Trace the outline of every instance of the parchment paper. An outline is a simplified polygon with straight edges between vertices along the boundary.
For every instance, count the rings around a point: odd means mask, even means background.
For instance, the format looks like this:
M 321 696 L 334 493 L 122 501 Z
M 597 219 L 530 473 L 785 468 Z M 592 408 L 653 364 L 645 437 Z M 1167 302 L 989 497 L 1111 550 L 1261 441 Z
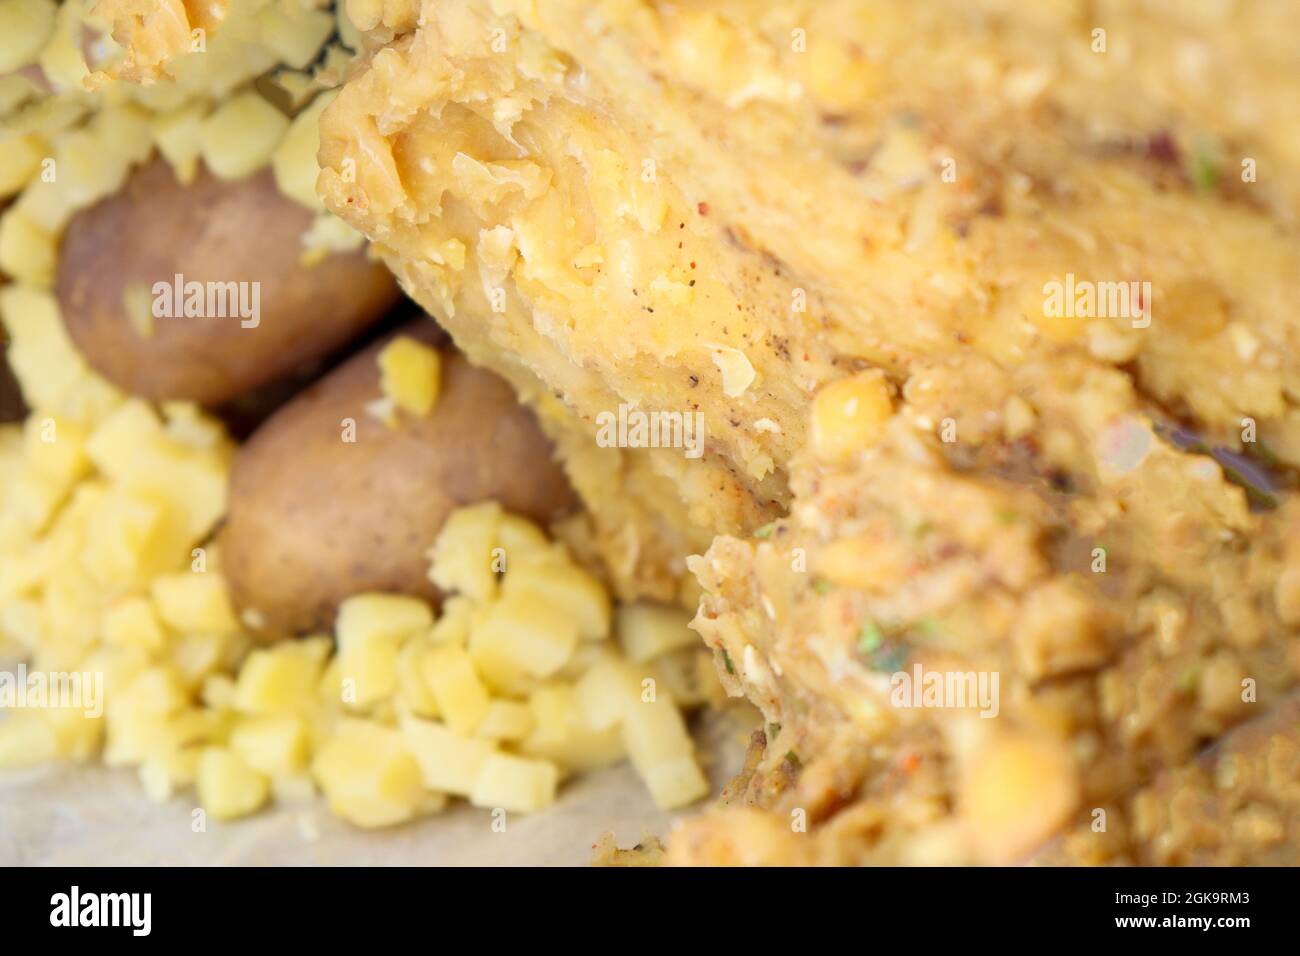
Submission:
M 363 831 L 332 816 L 321 800 L 292 806 L 275 806 L 254 816 L 230 823 L 208 822 L 206 832 L 192 832 L 190 816 L 195 804 L 191 790 L 160 806 L 148 800 L 133 770 L 64 764 L 0 773 L 0 865 L 584 865 L 590 861 L 592 844 L 603 832 L 613 832 L 620 847 L 632 846 L 648 833 L 664 837 L 678 815 L 657 810 L 631 768 L 626 765 L 576 778 L 565 785 L 555 806 L 535 815 L 509 814 L 505 832 L 492 832 L 490 813 L 455 800 L 445 812 L 400 827 Z M 744 705 L 698 717 L 693 730 L 716 793 L 739 768 L 750 729 L 757 725 L 756 712 Z

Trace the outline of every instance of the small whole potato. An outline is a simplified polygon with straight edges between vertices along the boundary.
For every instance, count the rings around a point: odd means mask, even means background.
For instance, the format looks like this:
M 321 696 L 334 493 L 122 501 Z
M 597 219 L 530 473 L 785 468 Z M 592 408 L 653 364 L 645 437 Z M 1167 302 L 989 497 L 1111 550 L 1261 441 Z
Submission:
M 236 606 L 249 626 L 270 636 L 294 635 L 330 626 L 341 600 L 358 592 L 383 591 L 439 598 L 427 576 L 429 551 L 447 515 L 457 507 L 485 500 L 498 500 L 506 509 L 546 523 L 576 508 L 577 500 L 536 421 L 503 380 L 472 365 L 445 342 L 445 336 L 430 318 L 419 318 L 395 332 L 441 348 L 441 386 L 435 407 L 426 418 L 399 411 L 393 428 L 365 409 L 381 395 L 378 356 L 388 337 L 357 354 L 274 413 L 239 450 L 232 471 L 227 519 L 219 537 L 223 566 Z
M 202 169 L 191 184 L 178 183 L 166 161 L 156 158 L 135 172 L 121 191 L 74 216 L 62 244 L 56 289 L 67 330 L 92 367 L 126 391 L 151 400 L 190 399 L 214 408 L 270 382 L 312 370 L 391 309 L 401 294 L 384 265 L 369 260 L 363 251 L 330 254 L 310 267 L 302 264 L 302 236 L 313 216 L 306 208 L 279 193 L 269 168 L 239 181 L 222 181 Z M 203 289 L 203 315 L 185 315 L 185 289 Z M 180 285 L 182 297 L 166 292 Z

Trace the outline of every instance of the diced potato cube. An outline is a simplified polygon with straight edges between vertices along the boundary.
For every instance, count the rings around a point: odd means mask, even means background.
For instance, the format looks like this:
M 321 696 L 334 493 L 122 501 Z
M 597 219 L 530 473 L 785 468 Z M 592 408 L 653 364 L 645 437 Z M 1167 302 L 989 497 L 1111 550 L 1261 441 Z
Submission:
M 495 594 L 496 576 L 492 564 L 497 529 L 502 513 L 500 506 L 494 501 L 457 509 L 446 519 L 431 552 L 430 580 L 444 591 L 464 594 L 482 602 Z
M 419 766 L 403 735 L 395 730 L 372 722 L 348 719 L 340 722 L 335 735 L 325 744 L 313 762 L 313 773 L 334 812 L 358 826 L 377 827 L 395 824 L 412 818 L 423 797 Z
M 496 678 L 507 680 L 514 671 L 538 678 L 551 676 L 561 669 L 574 652 L 578 642 L 578 626 L 571 616 L 556 607 L 536 604 L 527 599 L 513 600 L 502 599 L 491 606 L 470 637 L 470 652 L 484 677 L 491 683 Z
M 417 416 L 427 416 L 434 408 L 440 388 L 441 366 L 440 356 L 437 350 L 408 336 L 398 336 L 389 342 L 380 352 L 377 359 L 381 374 L 381 392 L 394 402 L 395 406 Z
M 201 146 L 200 132 L 204 115 L 204 107 L 198 103 L 192 103 L 172 112 L 159 116 L 153 120 L 152 129 L 154 140 L 160 152 L 171 166 L 178 182 L 191 183 L 196 175 Z
M 39 136 L 32 134 L 16 136 L 11 135 L 6 142 L 6 149 L 0 156 L 0 198 L 8 198 L 19 192 L 37 172 L 42 162 L 48 155 L 48 149 Z
M 11 284 L 0 288 L 0 317 L 11 338 L 6 358 L 22 387 L 23 394 L 30 405 L 37 408 L 55 408 L 86 375 L 85 361 L 73 345 L 60 316 L 57 301 L 51 293 L 21 284 Z
M 212 571 L 198 573 L 188 571 L 159 577 L 151 584 L 151 596 L 160 617 L 169 626 L 178 631 L 196 631 L 214 634 L 227 634 L 237 632 L 240 626 L 232 608 L 224 576 Z
M 398 698 L 410 712 L 420 717 L 435 718 L 439 716 L 439 709 L 432 687 L 426 678 L 425 660 L 434 644 L 425 636 L 418 636 L 407 640 L 398 653 L 396 668 L 397 672 Z
M 180 676 L 173 667 L 165 665 L 157 665 L 145 669 L 134 677 L 118 699 L 110 702 L 110 712 L 117 709 L 128 709 L 135 712 L 164 715 L 174 713 L 189 702 L 189 695 Z
M 519 741 L 528 735 L 532 728 L 533 719 L 530 705 L 521 702 L 497 699 L 490 701 L 488 709 L 475 731 L 476 736 L 484 739 L 502 741 Z
M 251 768 L 272 777 L 295 774 L 305 768 L 308 754 L 308 740 L 302 719 L 291 716 L 275 717 L 256 717 L 242 721 L 231 734 L 230 746 Z
M 639 664 L 680 648 L 699 645 L 700 637 L 688 627 L 691 615 L 682 608 L 644 603 L 621 605 L 618 610 L 616 630 L 625 654 L 630 661 Z
M 641 692 L 640 683 L 631 667 L 625 661 L 615 658 L 596 662 L 578 681 L 575 688 L 577 701 L 582 709 L 586 723 L 595 730 L 604 730 L 621 724 L 630 710 L 641 705 Z
M 655 701 L 639 703 L 626 713 L 623 725 L 624 739 L 630 758 L 638 770 L 694 754 L 694 746 L 684 721 L 669 693 L 660 691 Z
M 270 4 L 257 11 L 257 35 L 259 43 L 274 52 L 277 60 L 297 69 L 307 68 L 335 28 L 335 17 L 327 10 L 313 10 L 304 6 Z
M 407 717 L 400 722 L 401 732 L 419 764 L 419 770 L 425 786 L 433 790 L 464 796 L 471 794 L 484 761 L 496 752 L 495 744 L 487 740 L 462 737 L 442 724 Z
M 567 770 L 585 771 L 613 765 L 622 760 L 626 754 L 618 729 L 612 726 L 598 732 L 587 724 L 573 687 L 565 684 L 549 684 L 534 691 L 530 698 L 530 707 L 533 717 L 533 729 L 520 745 L 522 753 L 555 761 Z
M 369 593 L 350 596 L 340 606 L 336 622 L 336 633 L 340 648 L 381 638 L 394 638 L 400 641 L 419 633 L 427 632 L 433 623 L 433 613 L 426 602 L 417 598 L 392 594 Z
M 251 653 L 241 668 L 237 678 L 233 702 L 235 709 L 248 714 L 280 715 L 310 712 L 316 706 L 317 690 L 329 648 L 328 638 L 282 643 L 274 648 L 256 650 Z
M 474 618 L 474 604 L 469 598 L 462 596 L 454 596 L 443 602 L 441 614 L 433 626 L 429 636 L 434 643 L 454 643 L 465 646 L 468 642 L 472 622 Z
M 476 806 L 488 808 L 501 808 L 511 812 L 529 813 L 543 809 L 554 803 L 560 774 L 555 765 L 546 760 L 534 760 L 503 754 L 496 754 L 485 759 L 469 800 Z
M 123 600 L 105 612 L 101 623 L 101 636 L 105 643 L 125 647 L 138 647 L 150 651 L 160 651 L 165 641 L 165 634 L 150 602 L 141 596 Z
M 92 579 L 109 590 L 141 587 L 164 566 L 172 565 L 183 544 L 171 531 L 165 506 L 115 486 L 109 490 L 89 516 L 86 537 L 86 566 Z
M 422 665 L 426 683 L 431 687 L 444 722 L 454 731 L 461 734 L 470 734 L 485 717 L 489 704 L 489 695 L 478 675 L 467 652 L 457 644 L 445 643 L 433 646 L 425 655 Z
M 64 490 L 84 475 L 90 465 L 85 455 L 86 429 L 72 419 L 61 416 L 45 416 L 34 414 L 27 419 L 24 432 L 26 460 L 36 474 Z
M 108 713 L 105 747 L 102 760 L 109 767 L 138 765 L 155 755 L 168 752 L 172 747 L 172 737 L 166 725 L 167 715 L 137 709 L 125 710 L 114 701 Z
M 81 666 L 86 672 L 103 675 L 103 701 L 110 700 L 123 694 L 132 681 L 151 664 L 151 659 L 148 651 L 139 647 L 100 646 L 84 658 Z
M 233 709 L 236 689 L 235 681 L 226 674 L 212 674 L 204 679 L 200 693 L 200 698 L 204 705 L 213 709 Z
M 569 560 L 562 545 L 553 544 L 535 523 L 519 515 L 502 513 L 496 531 L 496 544 L 505 551 L 507 573 L 512 565 L 527 561 L 538 561 L 552 559 Z
M 340 647 L 338 659 L 343 701 L 350 708 L 364 710 L 391 696 L 397 688 L 397 665 L 401 644 L 401 638 L 383 635 L 364 642 L 356 642 Z
M 205 678 L 220 667 L 227 645 L 227 637 L 219 634 L 202 633 L 198 634 L 184 634 L 173 637 L 167 650 L 166 659 L 172 665 L 187 687 L 199 688 Z
M 315 186 L 320 171 L 316 156 L 319 149 L 319 123 L 321 114 L 333 97 L 331 91 L 319 94 L 313 102 L 295 117 L 288 131 L 272 157 L 272 169 L 280 192 L 310 209 L 319 210 L 324 207 L 316 193 Z
M 663 810 L 677 809 L 699 800 L 709 793 L 709 783 L 693 757 L 682 757 L 671 761 L 654 765 L 638 771 L 656 805 Z
M 206 166 L 221 179 L 237 179 L 249 175 L 267 164 L 289 125 L 289 120 L 278 110 L 255 92 L 250 91 L 230 98 L 202 122 L 200 130 L 201 151 Z
M 58 247 L 56 237 L 42 229 L 31 220 L 21 208 L 13 207 L 0 217 L 0 270 L 18 281 L 40 288 L 49 288 L 53 282 Z
M 137 476 L 147 465 L 141 452 L 158 444 L 162 438 L 162 424 L 152 407 L 139 399 L 131 399 L 124 402 L 101 423 L 88 440 L 86 450 L 97 469 L 114 482 L 126 482 Z
M 641 703 L 628 712 L 622 727 L 623 739 L 632 763 L 659 807 L 669 809 L 691 802 L 706 793 L 709 786 L 695 764 L 693 743 L 684 722 L 669 693 L 663 690 L 654 701 Z
M 55 27 L 58 5 L 52 0 L 13 0 L 0 6 L 0 74 L 14 71 L 35 62 Z
M 404 596 L 383 594 L 364 594 L 349 598 L 341 604 L 336 625 L 339 648 L 338 660 L 341 679 L 345 682 L 344 702 L 358 709 L 365 709 L 392 695 L 397 688 L 397 663 L 402 644 L 413 636 L 427 632 L 432 623 L 432 613 L 426 602 Z
M 214 818 L 220 820 L 237 818 L 253 813 L 265 803 L 269 794 L 269 780 L 249 766 L 234 753 L 224 748 L 205 748 L 198 760 L 195 782 L 199 804 Z
M 600 639 L 608 636 L 610 628 L 610 599 L 607 591 L 597 579 L 568 561 L 540 561 L 525 559 L 508 566 L 503 593 L 507 599 L 548 605 L 562 610 L 577 622 L 579 637 L 586 639 Z

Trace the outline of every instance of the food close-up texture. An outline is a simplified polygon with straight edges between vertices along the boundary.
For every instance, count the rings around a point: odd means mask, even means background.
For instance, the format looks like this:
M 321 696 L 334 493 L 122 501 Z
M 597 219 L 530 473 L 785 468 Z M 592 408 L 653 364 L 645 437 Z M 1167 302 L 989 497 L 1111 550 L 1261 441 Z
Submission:
M 659 817 L 642 834 L 593 818 L 562 824 L 600 865 L 1293 865 L 1300 862 L 1300 162 L 1300 8 L 1267 0 L 537 0 L 0 0 L 0 662 L 0 775 L 62 762 L 132 769 L 142 798 L 182 803 L 218 822 L 313 803 L 367 831 L 475 808 L 485 833 L 512 814 L 562 813 L 570 788 L 624 762 Z

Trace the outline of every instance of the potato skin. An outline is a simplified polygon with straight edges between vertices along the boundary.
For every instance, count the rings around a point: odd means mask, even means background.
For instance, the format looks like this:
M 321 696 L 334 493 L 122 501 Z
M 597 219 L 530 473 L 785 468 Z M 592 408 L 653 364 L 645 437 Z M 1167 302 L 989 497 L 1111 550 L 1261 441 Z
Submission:
M 425 419 L 398 412 L 398 427 L 392 430 L 362 407 L 381 395 L 376 358 L 388 337 L 363 350 L 277 411 L 239 451 L 232 470 L 228 517 L 219 537 L 223 566 L 237 609 L 258 611 L 266 637 L 302 634 L 332 625 L 338 603 L 351 594 L 374 590 L 439 598 L 427 575 L 427 553 L 450 510 L 482 500 L 499 500 L 506 509 L 546 522 L 573 510 L 578 502 L 536 421 L 503 380 L 472 365 L 445 342 L 445 336 L 431 319 L 420 317 L 396 331 L 442 348 L 442 388 L 434 411 Z M 355 421 L 356 443 L 342 441 L 344 419 Z
M 279 193 L 269 168 L 238 182 L 221 181 L 202 169 L 190 185 L 178 183 L 166 161 L 156 158 L 135 172 L 119 193 L 76 215 L 64 234 L 56 290 L 64 319 L 72 339 L 97 371 L 128 392 L 153 400 L 190 399 L 213 408 L 274 380 L 310 371 L 390 310 L 401 296 L 389 271 L 360 252 L 331 254 L 313 267 L 300 265 L 301 237 L 313 217 L 309 210 Z M 239 318 L 154 318 L 152 334 L 144 338 L 128 317 L 123 297 L 129 285 L 150 291 L 156 281 L 171 284 L 178 273 L 188 282 L 260 282 L 260 324 L 244 329 Z

